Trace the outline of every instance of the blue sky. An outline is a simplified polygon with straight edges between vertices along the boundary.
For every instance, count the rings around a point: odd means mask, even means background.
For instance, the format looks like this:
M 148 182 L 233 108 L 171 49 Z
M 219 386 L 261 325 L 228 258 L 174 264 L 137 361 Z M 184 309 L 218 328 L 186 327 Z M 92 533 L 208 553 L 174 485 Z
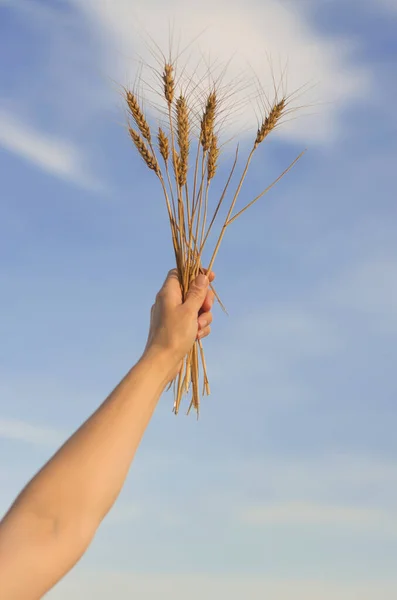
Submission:
M 171 415 L 172 396 L 164 396 L 146 435 L 122 495 L 82 562 L 48 597 L 54 600 L 113 597 L 151 599 L 219 597 L 281 600 L 390 599 L 397 597 L 397 444 L 396 440 L 397 282 L 396 191 L 397 137 L 395 61 L 397 57 L 397 0 L 332 0 L 203 2 L 102 0 L 1 0 L 0 5 L 0 277 L 1 281 L 0 418 L 0 510 L 5 511 L 22 486 L 60 444 L 96 407 L 139 356 L 144 345 L 150 304 L 173 260 L 163 201 L 156 183 L 136 157 L 126 134 L 119 85 L 134 82 L 137 54 L 147 57 L 147 34 L 166 45 L 169 20 L 189 41 L 201 30 L 199 48 L 225 61 L 235 52 L 231 75 L 250 65 L 260 73 L 268 52 L 276 62 L 288 60 L 288 83 L 292 89 L 313 82 L 301 102 L 315 105 L 286 123 L 253 166 L 246 190 L 248 198 L 273 179 L 303 147 L 309 149 L 299 166 L 229 231 L 216 264 L 218 290 L 227 306 L 229 318 L 216 308 L 216 321 L 206 347 L 213 394 L 203 402 L 201 420 Z M 229 125 L 233 134 L 242 130 L 238 118 Z

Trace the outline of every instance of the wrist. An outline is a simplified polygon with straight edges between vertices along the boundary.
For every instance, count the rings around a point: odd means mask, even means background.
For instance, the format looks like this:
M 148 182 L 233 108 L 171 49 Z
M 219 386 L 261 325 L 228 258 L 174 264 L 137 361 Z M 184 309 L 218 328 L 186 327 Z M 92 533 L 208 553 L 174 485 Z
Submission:
M 177 367 L 178 362 L 172 354 L 172 353 L 162 348 L 154 346 L 149 346 L 144 352 L 141 358 L 140 362 L 146 364 L 151 369 L 159 379 L 159 383 L 165 387 L 173 380 Z

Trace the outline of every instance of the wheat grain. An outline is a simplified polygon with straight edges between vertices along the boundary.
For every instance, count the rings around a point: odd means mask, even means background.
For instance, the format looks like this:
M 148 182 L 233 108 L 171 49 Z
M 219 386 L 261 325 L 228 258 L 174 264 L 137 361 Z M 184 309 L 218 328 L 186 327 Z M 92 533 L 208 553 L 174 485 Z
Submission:
M 173 152 L 173 163 L 174 169 L 175 179 L 178 183 L 179 180 L 180 162 L 180 157 L 177 151 L 175 149 Z
M 214 178 L 216 173 L 218 164 L 218 160 L 220 152 L 218 144 L 218 137 L 214 134 L 212 137 L 208 158 L 208 165 L 207 169 L 208 171 L 207 176 L 209 181 Z
M 174 72 L 174 68 L 170 63 L 166 63 L 164 67 L 163 77 L 164 91 L 164 95 L 167 102 L 169 106 L 171 106 L 174 98 L 175 89 Z
M 160 173 L 159 166 L 156 159 L 150 150 L 149 150 L 141 136 L 133 129 L 129 126 L 129 133 L 139 153 L 149 168 L 154 171 L 158 176 Z
M 286 100 L 284 97 L 282 100 L 274 104 L 269 114 L 263 121 L 261 126 L 258 130 L 255 142 L 255 146 L 257 146 L 264 141 L 264 140 L 270 133 L 274 129 L 281 117 L 286 106 Z
M 189 135 L 190 131 L 188 109 L 186 98 L 181 95 L 178 99 L 176 103 L 177 127 L 177 134 L 179 149 L 179 156 L 180 158 L 178 168 L 178 181 L 180 186 L 184 186 L 186 183 L 188 170 L 189 148 L 190 144 Z
M 159 128 L 158 137 L 158 141 L 159 149 L 160 153 L 163 158 L 165 163 L 167 163 L 169 158 L 169 142 L 167 137 L 161 127 Z
M 126 91 L 126 99 L 127 103 L 130 113 L 134 120 L 136 124 L 144 139 L 151 143 L 151 133 L 149 125 L 140 106 L 137 97 L 130 91 Z
M 212 137 L 213 136 L 215 120 L 217 104 L 217 99 L 216 92 L 214 89 L 209 95 L 206 104 L 203 116 L 201 122 L 201 143 L 204 151 L 208 151 L 210 149 Z

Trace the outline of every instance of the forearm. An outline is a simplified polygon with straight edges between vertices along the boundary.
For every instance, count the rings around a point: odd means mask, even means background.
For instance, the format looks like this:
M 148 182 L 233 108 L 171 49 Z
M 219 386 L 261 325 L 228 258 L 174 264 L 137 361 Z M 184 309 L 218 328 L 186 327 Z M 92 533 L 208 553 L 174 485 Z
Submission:
M 94 521 L 100 521 L 105 515 L 117 496 L 123 484 L 132 460 L 155 407 L 166 384 L 166 366 L 158 356 L 143 358 L 126 376 L 98 409 L 63 446 L 32 481 L 23 493 L 24 501 L 39 495 L 41 502 L 45 502 L 49 511 L 57 518 L 74 518 L 87 512 Z
M 26 534 L 32 537 L 31 543 L 43 552 L 37 559 L 40 564 L 53 562 L 55 570 L 51 579 L 56 582 L 79 559 L 91 540 L 99 524 L 118 496 L 137 448 L 159 398 L 167 382 L 168 368 L 167 358 L 152 353 L 141 360 L 129 373 L 99 408 L 64 445 L 33 479 L 20 495 L 6 518 L 11 528 L 13 522 L 18 526 L 24 525 Z M 4 554 L 0 540 L 0 557 Z
M 35 477 L 21 495 L 20 502 L 36 504 L 40 502 L 40 510 L 45 509 L 47 514 L 55 519 L 69 520 L 87 515 L 95 522 L 99 522 L 105 515 L 118 495 L 123 484 L 134 455 L 155 407 L 166 384 L 167 376 L 167 366 L 160 356 L 148 356 L 139 361 L 92 416 L 74 434 Z

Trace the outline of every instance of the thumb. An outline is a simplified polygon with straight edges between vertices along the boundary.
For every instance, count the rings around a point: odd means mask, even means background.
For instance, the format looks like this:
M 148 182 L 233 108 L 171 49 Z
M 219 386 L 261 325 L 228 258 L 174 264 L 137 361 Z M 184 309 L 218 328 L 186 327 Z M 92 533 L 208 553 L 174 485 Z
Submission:
M 188 291 L 184 305 L 190 310 L 194 313 L 198 313 L 203 305 L 208 290 L 209 282 L 208 278 L 203 274 L 199 274 L 196 278 L 191 284 Z

